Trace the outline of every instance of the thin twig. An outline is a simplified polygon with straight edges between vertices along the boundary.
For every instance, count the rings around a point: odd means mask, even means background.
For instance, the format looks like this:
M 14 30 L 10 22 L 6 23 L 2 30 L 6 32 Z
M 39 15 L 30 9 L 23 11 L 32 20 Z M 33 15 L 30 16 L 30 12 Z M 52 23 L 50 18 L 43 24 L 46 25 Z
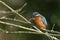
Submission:
M 49 30 L 45 30 L 43 31 L 50 32 L 56 33 L 60 34 L 60 32 L 56 31 L 52 30 L 54 31 Z
M 13 13 L 10 11 L 1 11 L 0 9 L 0 13 L 5 13 L 3 14 L 8 13 Z
M 14 13 L 11 11 L 4 11 L 0 10 L 0 13 L 6 14 L 7 13 Z M 22 11 L 22 12 L 19 13 L 21 14 L 25 12 L 26 11 Z
M 54 24 L 51 31 L 53 31 L 53 30 L 55 26 L 55 24 Z
M 54 39 L 55 40 L 59 40 L 59 39 L 53 36 L 52 36 L 48 33 L 46 34 L 45 35 L 49 37 L 53 40 Z
M 5 32 L 7 30 L 3 30 L 1 27 L 0 30 L 1 32 Z
M 5 20 L 3 19 L 10 20 L 20 22 L 24 23 L 28 23 L 27 22 L 15 19 L 16 18 L 12 19 L 12 18 L 1 17 L 0 19 L 1 19 Z
M 48 33 L 52 36 L 60 36 L 60 34 L 52 34 Z
M 16 12 L 20 12 L 27 4 L 28 3 L 24 3 L 22 7 L 16 10 Z
M 6 33 L 27 33 L 31 34 L 29 33 L 34 34 L 38 34 L 40 33 L 28 31 L 16 31 L 12 32 L 6 31 Z

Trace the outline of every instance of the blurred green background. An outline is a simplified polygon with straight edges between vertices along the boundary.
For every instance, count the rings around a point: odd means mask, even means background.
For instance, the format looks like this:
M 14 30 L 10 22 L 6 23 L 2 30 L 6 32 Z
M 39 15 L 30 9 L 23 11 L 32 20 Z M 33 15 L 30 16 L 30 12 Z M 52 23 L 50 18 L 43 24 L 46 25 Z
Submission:
M 49 27 L 50 31 L 54 23 L 55 25 L 56 23 L 54 30 L 59 31 L 60 31 L 60 1 L 58 0 L 1 0 L 3 1 L 8 5 L 14 9 L 15 10 L 16 10 L 22 7 L 24 3 L 28 3 L 27 4 L 19 13 L 23 11 L 26 11 L 20 15 L 22 15 L 28 19 L 29 21 L 29 18 L 32 14 L 32 12 L 37 11 L 41 13 L 42 15 L 46 17 Z M 49 38 L 43 35 L 31 34 L 10 34 L 0 33 L 0 40 L 49 40 Z M 22 19 L 15 14 L 9 13 L 0 13 L 0 17 L 7 16 L 9 18 L 15 18 L 16 15 L 16 19 L 17 19 L 21 20 Z M 5 30 L 14 31 L 19 30 L 21 29 L 13 27 L 11 28 L 7 26 L 9 25 L 0 24 L 0 28 L 4 29 Z M 0 11 L 10 11 L 7 7 L 0 3 Z M 23 25 L 26 26 L 26 24 Z M 18 22 L 17 24 L 19 24 Z M 28 26 L 28 25 L 27 24 L 27 26 Z

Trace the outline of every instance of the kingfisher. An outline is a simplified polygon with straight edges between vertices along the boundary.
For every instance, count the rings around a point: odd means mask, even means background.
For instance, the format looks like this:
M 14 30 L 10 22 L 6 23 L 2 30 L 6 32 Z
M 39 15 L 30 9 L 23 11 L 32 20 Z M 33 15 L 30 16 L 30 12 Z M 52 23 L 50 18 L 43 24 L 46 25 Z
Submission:
M 42 29 L 46 29 L 48 24 L 47 25 L 47 21 L 45 17 L 38 12 L 33 12 L 32 14 L 32 18 L 31 16 L 30 21 L 33 21 L 35 26 L 38 28 Z

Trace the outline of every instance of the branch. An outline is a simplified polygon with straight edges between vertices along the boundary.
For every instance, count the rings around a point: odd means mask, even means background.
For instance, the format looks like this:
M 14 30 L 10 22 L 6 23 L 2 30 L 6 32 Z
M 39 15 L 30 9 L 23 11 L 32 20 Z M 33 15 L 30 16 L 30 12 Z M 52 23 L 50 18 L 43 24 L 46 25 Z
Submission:
M 59 40 L 59 39 L 53 36 L 52 36 L 48 33 L 44 34 L 53 40 Z
M 6 33 L 23 33 L 34 34 L 38 34 L 38 32 L 34 32 L 28 31 L 16 31 L 12 32 L 6 31 Z
M 34 32 L 26 31 L 18 31 L 12 32 L 6 31 L 6 33 L 23 33 L 34 34 L 40 34 L 45 35 L 51 39 L 54 40 L 52 39 L 56 40 L 60 40 L 59 39 L 53 36 L 48 33 L 45 33 L 41 32 L 43 33 L 38 32 Z
M 4 19 L 8 20 L 17 21 L 18 22 L 27 23 L 27 22 L 15 19 L 3 17 L 0 18 L 1 19 L 5 20 Z
M 53 31 L 53 30 L 55 26 L 55 25 L 54 23 L 51 31 Z
M 0 13 L 5 13 L 3 14 L 8 13 L 13 13 L 10 11 L 1 11 L 0 9 Z
M 27 4 L 28 3 L 24 3 L 22 7 L 16 10 L 16 12 L 20 12 Z
M 3 30 L 1 27 L 0 30 L 2 32 L 6 32 L 6 30 Z
M 0 13 L 6 14 L 7 13 L 12 13 L 14 12 L 8 11 L 6 11 L 0 10 Z M 22 12 L 19 13 L 21 14 L 25 12 L 26 11 L 22 11 Z
M 60 34 L 52 34 L 48 33 L 52 36 L 60 36 Z
M 54 31 L 48 30 L 44 30 L 44 31 L 53 33 L 57 33 L 60 34 L 60 32 L 56 31 L 52 30 Z
M 34 32 L 28 31 L 16 31 L 12 32 L 6 31 L 6 33 L 24 33 L 35 34 L 43 34 L 44 36 L 45 33 Z M 48 35 L 55 36 L 60 36 L 60 33 L 59 35 L 57 34 L 50 34 Z

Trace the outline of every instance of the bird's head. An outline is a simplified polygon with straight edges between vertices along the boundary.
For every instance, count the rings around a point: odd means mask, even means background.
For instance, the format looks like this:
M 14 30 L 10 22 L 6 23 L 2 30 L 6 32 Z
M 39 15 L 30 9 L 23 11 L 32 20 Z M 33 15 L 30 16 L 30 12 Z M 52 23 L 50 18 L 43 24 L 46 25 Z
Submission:
M 40 16 L 39 12 L 33 12 L 33 14 L 31 14 L 35 17 Z

